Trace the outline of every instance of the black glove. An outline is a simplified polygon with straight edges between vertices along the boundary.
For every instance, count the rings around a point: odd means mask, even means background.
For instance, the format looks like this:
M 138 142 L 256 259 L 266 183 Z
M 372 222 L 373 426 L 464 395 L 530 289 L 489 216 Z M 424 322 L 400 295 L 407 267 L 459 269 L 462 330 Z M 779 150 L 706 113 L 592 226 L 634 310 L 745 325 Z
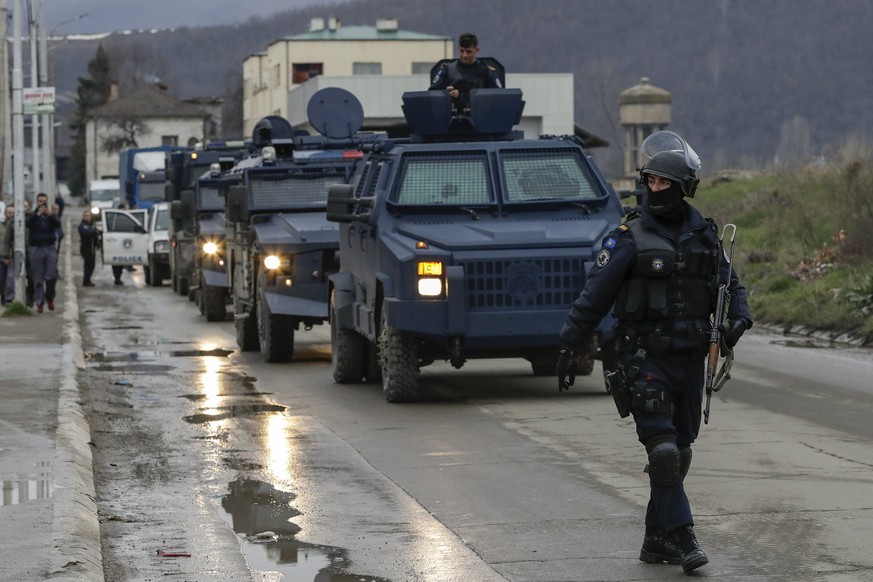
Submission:
M 730 320 L 722 324 L 721 328 L 722 336 L 725 345 L 728 349 L 732 349 L 738 342 L 748 327 L 748 324 L 746 320 L 741 318 L 736 320 Z
M 577 365 L 577 359 L 573 349 L 564 348 L 559 351 L 559 355 L 556 366 L 556 370 L 558 378 L 558 383 L 559 393 L 569 389 L 574 384 L 575 380 Z

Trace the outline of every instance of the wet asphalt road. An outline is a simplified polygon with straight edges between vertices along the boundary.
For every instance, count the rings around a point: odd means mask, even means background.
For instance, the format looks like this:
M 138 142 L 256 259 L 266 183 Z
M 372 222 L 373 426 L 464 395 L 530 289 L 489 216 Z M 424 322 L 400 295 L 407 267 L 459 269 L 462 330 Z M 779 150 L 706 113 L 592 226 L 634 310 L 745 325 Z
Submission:
M 168 288 L 145 287 L 141 272 L 124 275 L 130 284 L 116 289 L 105 267 L 96 288 L 81 290 L 79 298 L 87 367 L 81 374 L 94 444 L 95 477 L 107 580 L 292 580 L 296 581 L 409 580 L 672 580 L 682 577 L 679 567 L 645 565 L 637 560 L 647 493 L 644 454 L 629 420 L 619 419 L 598 375 L 579 379 L 572 393 L 558 395 L 554 379 L 533 377 L 526 362 L 494 360 L 470 363 L 460 371 L 439 363 L 423 370 L 424 400 L 417 404 L 389 405 L 376 384 L 336 385 L 330 375 L 329 329 L 324 326 L 298 333 L 294 364 L 264 364 L 259 353 L 240 353 L 235 346 L 232 323 L 207 323 L 194 305 Z M 872 446 L 873 366 L 869 351 L 842 351 L 810 345 L 786 345 L 785 338 L 751 332 L 738 349 L 733 381 L 713 400 L 712 422 L 702 429 L 686 484 L 696 516 L 698 536 L 711 561 L 696 577 L 724 580 L 873 580 Z M 191 556 L 158 556 L 158 550 Z

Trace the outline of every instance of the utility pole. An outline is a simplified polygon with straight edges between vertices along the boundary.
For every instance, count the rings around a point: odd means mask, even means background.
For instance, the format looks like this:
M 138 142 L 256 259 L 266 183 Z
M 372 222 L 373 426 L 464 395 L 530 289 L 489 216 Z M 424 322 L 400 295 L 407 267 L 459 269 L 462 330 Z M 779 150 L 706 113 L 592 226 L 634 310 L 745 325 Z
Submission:
M 34 112 L 31 116 L 31 143 L 32 145 L 31 172 L 34 196 L 42 190 L 40 175 L 40 149 L 39 140 L 40 132 L 39 128 L 40 124 L 40 117 L 38 113 Z M 33 0 L 28 0 L 29 30 L 30 62 L 30 88 L 34 89 L 40 86 L 38 80 L 37 31 L 36 15 L 33 4 Z M 50 199 L 50 206 L 54 199 Z
M 45 116 L 42 125 L 42 135 L 43 153 L 41 157 L 42 161 L 42 174 L 45 185 L 43 190 L 48 194 L 48 199 L 52 204 L 57 196 L 54 163 L 55 165 L 54 114 L 51 113 Z M 45 6 L 46 0 L 39 0 L 39 21 L 38 25 L 39 35 L 39 86 L 48 87 L 48 61 L 47 38 L 45 23 Z
M 14 0 L 13 17 L 13 59 L 12 82 L 12 110 L 14 157 L 13 163 L 14 217 L 14 258 L 16 274 L 16 300 L 26 304 L 26 281 L 24 203 L 25 198 L 24 187 L 24 136 L 22 90 L 23 90 L 21 32 L 21 0 Z
M 6 6 L 6 0 L 0 0 L 0 39 L 2 43 L 0 47 L 0 131 L 2 131 L 2 142 L 0 142 L 0 189 L 0 197 L 12 192 L 10 185 L 12 181 L 12 165 L 11 161 L 12 147 L 11 112 L 8 59 L 7 20 L 8 12 Z

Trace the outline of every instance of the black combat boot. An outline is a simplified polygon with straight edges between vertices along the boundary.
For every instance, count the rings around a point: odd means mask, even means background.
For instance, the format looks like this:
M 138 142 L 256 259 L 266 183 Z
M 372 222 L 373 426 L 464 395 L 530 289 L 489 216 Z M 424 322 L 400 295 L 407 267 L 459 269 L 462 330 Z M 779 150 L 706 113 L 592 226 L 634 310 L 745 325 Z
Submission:
M 666 563 L 678 566 L 681 562 L 681 555 L 678 549 L 667 535 L 665 530 L 658 528 L 653 528 L 647 527 L 639 559 L 645 563 L 656 564 Z
M 684 526 L 670 531 L 675 544 L 681 555 L 681 563 L 684 573 L 689 574 L 694 570 L 708 563 L 708 559 L 698 543 L 692 526 Z

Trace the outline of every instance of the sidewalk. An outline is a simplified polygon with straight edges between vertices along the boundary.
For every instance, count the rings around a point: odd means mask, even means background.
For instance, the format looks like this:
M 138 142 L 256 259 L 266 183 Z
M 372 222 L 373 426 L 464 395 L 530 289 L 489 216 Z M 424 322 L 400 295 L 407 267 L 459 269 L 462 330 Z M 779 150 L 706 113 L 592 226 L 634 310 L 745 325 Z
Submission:
M 55 310 L 29 316 L 0 317 L 0 393 L 4 402 L 0 409 L 0 479 L 3 485 L 0 506 L 0 579 L 24 582 L 40 580 L 103 581 L 101 546 L 93 479 L 89 425 L 83 412 L 76 376 L 78 369 L 84 367 L 79 320 L 76 284 L 81 281 L 81 261 L 76 254 L 77 268 L 73 267 L 73 253 L 78 251 L 78 235 L 75 231 L 82 209 L 72 204 L 66 209 L 65 236 L 59 259 L 60 280 Z

